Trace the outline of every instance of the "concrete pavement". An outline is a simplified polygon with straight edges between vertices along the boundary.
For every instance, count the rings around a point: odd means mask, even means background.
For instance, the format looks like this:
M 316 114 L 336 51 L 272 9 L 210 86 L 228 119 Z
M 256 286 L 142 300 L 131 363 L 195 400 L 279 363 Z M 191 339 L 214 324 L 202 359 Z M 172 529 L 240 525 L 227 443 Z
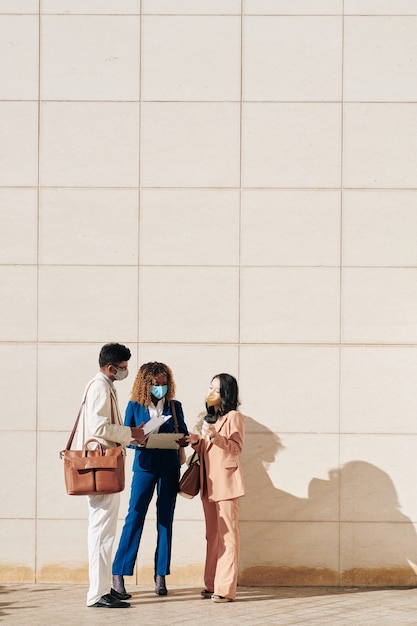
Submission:
M 168 597 L 157 597 L 151 587 L 128 587 L 133 596 L 130 609 L 109 609 L 89 608 L 85 607 L 86 585 L 64 584 L 2 584 L 0 588 L 0 622 L 13 626 L 106 626 L 132 625 L 151 626 L 165 625 L 172 626 L 238 626 L 242 625 L 271 626 L 275 625 L 342 626 L 376 626 L 417 625 L 417 589 L 401 589 L 294 587 L 239 587 L 236 602 L 221 605 L 199 597 L 200 587 L 169 587 Z

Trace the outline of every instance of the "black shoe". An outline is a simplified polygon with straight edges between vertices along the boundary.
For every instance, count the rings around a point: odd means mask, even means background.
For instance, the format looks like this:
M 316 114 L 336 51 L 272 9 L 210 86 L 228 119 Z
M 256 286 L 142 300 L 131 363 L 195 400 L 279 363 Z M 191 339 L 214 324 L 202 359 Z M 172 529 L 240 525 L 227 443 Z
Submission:
M 112 575 L 113 584 L 113 588 L 111 590 L 111 595 L 120 600 L 126 600 L 132 597 L 132 595 L 127 593 L 125 587 L 124 583 L 124 579 L 122 575 Z
M 107 608 L 130 608 L 130 603 L 120 601 L 114 597 L 110 594 L 105 594 L 94 604 L 90 607 Z
M 155 578 L 155 592 L 157 595 L 164 596 L 168 594 L 167 589 L 165 583 L 165 576 L 160 575 L 156 575 Z
M 132 595 L 127 593 L 123 594 L 116 591 L 115 589 L 111 588 L 110 594 L 115 598 L 119 600 L 127 600 L 131 598 L 132 596 Z

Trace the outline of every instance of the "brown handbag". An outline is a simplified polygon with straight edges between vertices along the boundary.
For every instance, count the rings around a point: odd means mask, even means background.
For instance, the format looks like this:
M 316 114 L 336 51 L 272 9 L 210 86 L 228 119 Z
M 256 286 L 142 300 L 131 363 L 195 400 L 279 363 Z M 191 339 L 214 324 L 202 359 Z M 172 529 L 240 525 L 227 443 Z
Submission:
M 179 494 L 185 497 L 190 499 L 194 497 L 199 493 L 200 489 L 200 461 L 196 451 L 195 450 L 190 460 L 189 466 L 185 472 L 180 480 L 179 485 Z
M 65 450 L 60 451 L 60 456 L 64 461 L 64 473 L 67 495 L 106 495 L 123 491 L 125 484 L 125 451 L 123 447 L 104 448 L 98 440 L 90 439 L 85 442 L 82 450 L 70 450 L 76 432 L 81 412 L 86 401 L 88 387 Z M 112 398 L 110 395 L 111 405 L 111 421 L 115 424 Z M 95 449 L 88 449 L 89 443 L 95 443 Z

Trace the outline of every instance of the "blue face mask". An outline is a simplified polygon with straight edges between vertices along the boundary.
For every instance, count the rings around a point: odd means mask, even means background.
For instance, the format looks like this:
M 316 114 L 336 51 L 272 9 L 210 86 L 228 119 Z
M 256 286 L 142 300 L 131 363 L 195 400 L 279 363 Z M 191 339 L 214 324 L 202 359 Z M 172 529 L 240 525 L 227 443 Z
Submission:
M 155 398 L 159 399 L 163 398 L 166 394 L 168 389 L 168 385 L 155 386 L 157 385 L 152 385 L 151 388 L 151 393 Z

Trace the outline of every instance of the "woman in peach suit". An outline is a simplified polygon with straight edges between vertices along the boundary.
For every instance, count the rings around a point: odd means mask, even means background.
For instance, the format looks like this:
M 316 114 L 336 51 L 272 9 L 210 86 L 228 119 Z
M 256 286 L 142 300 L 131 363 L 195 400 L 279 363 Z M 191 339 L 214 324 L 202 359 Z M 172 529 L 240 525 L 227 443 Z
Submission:
M 207 414 L 202 424 L 201 435 L 190 434 L 186 439 L 200 455 L 201 493 L 206 525 L 206 559 L 204 577 L 205 588 L 200 594 L 206 598 L 211 597 L 214 602 L 229 602 L 235 600 L 236 594 L 240 548 L 239 527 L 239 498 L 245 494 L 239 460 L 243 445 L 245 428 L 243 415 L 237 411 L 238 403 L 238 383 L 232 375 L 221 373 L 212 379 L 206 401 Z

